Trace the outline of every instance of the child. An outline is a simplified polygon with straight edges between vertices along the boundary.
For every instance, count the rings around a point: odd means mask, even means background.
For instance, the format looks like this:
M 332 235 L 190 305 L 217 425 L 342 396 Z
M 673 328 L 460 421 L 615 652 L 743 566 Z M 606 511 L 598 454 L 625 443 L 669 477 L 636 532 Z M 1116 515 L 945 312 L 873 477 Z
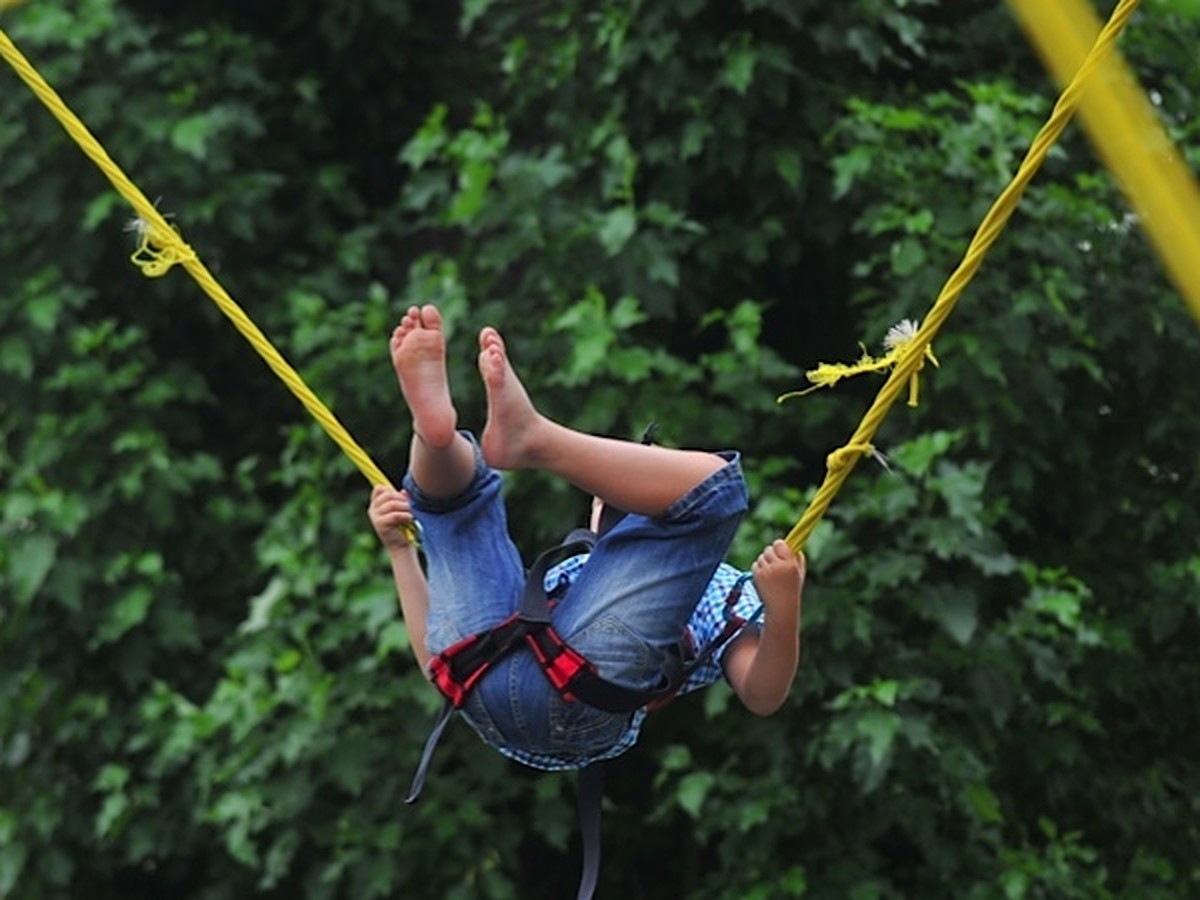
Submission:
M 518 611 L 527 572 L 508 532 L 499 471 L 536 468 L 555 474 L 627 515 L 597 540 L 589 555 L 570 558 L 546 573 L 546 588 L 567 587 L 553 611 L 553 629 L 608 682 L 633 690 L 653 690 L 677 662 L 683 638 L 701 650 L 725 622 L 725 599 L 742 574 L 721 562 L 747 506 L 747 493 L 736 452 L 712 453 L 634 443 L 577 432 L 547 418 L 536 409 L 510 363 L 502 336 L 490 326 L 480 331 L 478 364 L 487 396 L 487 421 L 480 440 L 457 428 L 457 414 L 448 388 L 442 320 L 435 306 L 410 307 L 391 337 L 391 357 L 414 424 L 410 463 L 402 491 L 375 487 L 368 514 L 388 553 L 416 659 L 427 673 L 431 658 L 465 638 L 495 626 Z M 541 770 L 581 769 L 624 752 L 636 742 L 646 711 L 609 712 L 559 694 L 531 653 L 523 647 L 497 661 L 468 694 L 460 711 L 482 738 L 505 755 Z M 723 674 L 747 709 L 768 716 L 784 704 L 797 668 L 804 560 L 778 539 L 760 554 L 734 611 L 748 619 L 763 605 L 763 625 L 747 627 L 689 676 L 680 693 L 708 685 Z M 400 527 L 414 520 L 421 525 L 428 580 Z

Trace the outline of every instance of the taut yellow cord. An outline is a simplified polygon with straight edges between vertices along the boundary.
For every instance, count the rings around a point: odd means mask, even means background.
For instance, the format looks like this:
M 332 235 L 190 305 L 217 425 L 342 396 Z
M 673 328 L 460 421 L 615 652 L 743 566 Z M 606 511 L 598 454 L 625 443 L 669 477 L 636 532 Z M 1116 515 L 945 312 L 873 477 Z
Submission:
M 1121 186 L 1168 275 L 1200 323 L 1200 190 L 1179 149 L 1174 145 L 1146 95 L 1120 54 L 1114 53 L 1104 59 L 1080 106 L 1079 117 L 1083 128 L 1105 166 Z M 1081 0 L 1008 0 L 1049 70 L 1060 83 L 1067 81 L 1100 26 L 1091 6 Z
M 996 240 L 1017 206 L 1022 195 L 1079 105 L 1084 85 L 1107 54 L 1138 5 L 1139 0 L 1121 0 L 1072 80 L 1063 91 L 1050 117 L 1036 136 L 1010 185 L 999 196 L 978 228 L 960 264 L 951 275 L 913 339 L 903 346 L 886 381 L 845 447 L 831 455 L 824 480 L 810 504 L 785 539 L 794 552 L 800 551 L 867 447 L 899 394 L 924 364 L 933 340 L 982 262 L 984 255 Z
M 1021 196 L 1081 103 L 1084 87 L 1098 67 L 1120 65 L 1106 61 L 1116 40 L 1137 7 L 1140 0 L 1120 1 L 1037 135 L 1009 186 L 1001 193 L 978 228 L 963 257 L 914 335 L 880 361 L 865 357 L 856 366 L 815 369 L 813 381 L 823 387 L 858 371 L 890 369 L 890 374 L 847 444 L 829 455 L 825 480 L 785 541 L 799 553 L 860 457 L 873 452 L 872 439 L 905 385 L 909 387 L 910 403 L 916 404 L 917 374 L 932 356 L 932 342 L 1019 203 Z M 0 29 L 0 53 L 134 208 L 141 223 L 142 241 L 132 260 L 149 276 L 162 275 L 174 265 L 182 265 L 246 338 L 372 484 L 389 484 L 385 476 L 213 277 L 194 252 L 115 163 Z M 1179 177 L 1177 157 L 1160 179 L 1152 176 L 1163 159 L 1150 159 L 1145 139 L 1133 142 L 1142 148 L 1143 157 L 1120 166 L 1118 176 L 1147 220 L 1147 227 L 1171 274 L 1200 317 L 1200 278 L 1195 263 L 1200 253 L 1200 237 L 1195 230 L 1195 183 Z M 1121 157 L 1099 138 L 1115 134 L 1115 124 L 1140 130 L 1146 118 L 1142 109 L 1115 89 L 1094 102 L 1092 138 L 1101 145 L 1105 161 L 1117 169 Z M 1044 54 L 1048 37 L 1080 36 L 1085 27 L 1060 23 L 1034 25 L 1041 0 L 1011 0 L 1041 41 Z M 1190 243 L 1172 249 L 1172 242 L 1183 231 Z M 1108 81 L 1131 78 L 1107 74 Z M 1180 222 L 1190 223 L 1187 229 L 1176 228 Z M 1179 206 L 1181 194 L 1190 205 Z M 0 0 L 0 5 L 11 5 L 13 0 Z
M 372 485 L 391 485 L 385 475 L 248 316 L 217 281 L 193 250 L 111 158 L 104 148 L 18 49 L 5 32 L 0 28 L 0 53 L 86 154 L 134 209 L 140 222 L 141 242 L 132 259 L 149 277 L 163 276 L 173 265 L 181 265 L 228 318 Z M 406 533 L 410 541 L 417 541 L 416 529 L 409 528 Z

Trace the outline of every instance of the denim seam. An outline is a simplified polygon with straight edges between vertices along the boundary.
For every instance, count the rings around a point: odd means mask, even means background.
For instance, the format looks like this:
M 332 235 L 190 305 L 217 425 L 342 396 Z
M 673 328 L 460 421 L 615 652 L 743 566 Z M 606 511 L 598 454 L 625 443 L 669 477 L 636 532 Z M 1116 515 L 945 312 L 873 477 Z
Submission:
M 664 512 L 658 519 L 669 522 L 683 518 L 709 497 L 731 486 L 741 485 L 744 493 L 744 481 L 740 464 L 740 455 L 735 451 L 723 451 L 717 454 L 726 460 L 726 464 L 690 489 Z

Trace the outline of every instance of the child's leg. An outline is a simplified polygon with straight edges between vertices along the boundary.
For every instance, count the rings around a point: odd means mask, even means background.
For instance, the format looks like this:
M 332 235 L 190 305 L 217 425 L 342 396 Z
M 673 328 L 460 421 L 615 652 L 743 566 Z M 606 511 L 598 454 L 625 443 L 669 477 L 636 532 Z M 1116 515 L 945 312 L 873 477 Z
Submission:
M 488 420 L 482 436 L 483 453 L 489 464 L 498 469 L 537 468 L 556 474 L 618 509 L 649 516 L 659 516 L 692 488 L 726 465 L 726 460 L 709 452 L 673 449 L 596 436 L 572 430 L 543 416 L 534 406 L 509 361 L 503 339 L 495 329 L 485 328 L 480 334 L 479 366 L 488 397 Z
M 449 389 L 445 358 L 445 337 L 439 312 L 432 306 L 409 308 L 391 337 L 391 355 L 400 386 L 412 416 L 414 433 L 408 473 L 404 482 L 413 498 L 413 508 L 422 527 L 430 594 L 428 645 L 434 654 L 464 636 L 494 625 L 515 611 L 524 579 L 522 562 L 509 536 L 498 473 L 486 468 L 474 443 L 456 429 L 457 417 Z
M 475 470 L 474 450 L 464 436 L 456 432 L 457 414 L 450 394 L 445 359 L 445 339 L 440 313 L 430 305 L 423 308 L 410 307 L 394 331 L 390 342 L 392 361 L 413 421 L 414 432 L 410 458 L 410 473 L 425 495 L 438 498 L 454 497 L 463 491 L 470 482 Z
M 696 606 L 725 555 L 748 505 L 748 497 L 737 454 L 727 454 L 727 465 L 690 490 L 661 516 L 628 515 L 600 539 L 578 578 L 554 612 L 556 626 L 563 638 L 599 668 L 601 676 L 631 687 L 651 687 L 661 678 Z
M 411 494 L 414 513 L 422 528 L 422 541 L 430 600 L 428 618 L 427 649 L 435 654 L 464 637 L 497 624 L 517 610 L 525 578 L 524 564 L 509 535 L 499 473 L 476 459 L 477 449 L 464 435 L 463 440 L 472 454 L 474 474 L 465 489 L 451 498 L 436 498 L 424 492 L 411 470 L 403 481 Z

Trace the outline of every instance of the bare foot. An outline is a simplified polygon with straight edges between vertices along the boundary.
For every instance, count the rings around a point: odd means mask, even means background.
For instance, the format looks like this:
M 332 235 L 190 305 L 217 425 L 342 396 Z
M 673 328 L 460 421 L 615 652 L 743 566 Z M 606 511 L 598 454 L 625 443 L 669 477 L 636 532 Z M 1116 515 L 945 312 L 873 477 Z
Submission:
M 503 339 L 497 330 L 487 326 L 479 334 L 480 350 L 478 364 L 487 395 L 488 418 L 482 434 L 481 446 L 485 461 L 495 469 L 518 469 L 537 465 L 536 451 L 539 435 L 548 422 L 534 407 L 523 385 L 510 364 Z
M 390 342 L 391 356 L 405 400 L 411 413 L 415 432 L 430 448 L 443 449 L 452 442 L 456 433 L 457 415 L 449 390 L 445 358 L 445 340 L 440 313 L 433 305 L 410 307 L 393 333 Z

